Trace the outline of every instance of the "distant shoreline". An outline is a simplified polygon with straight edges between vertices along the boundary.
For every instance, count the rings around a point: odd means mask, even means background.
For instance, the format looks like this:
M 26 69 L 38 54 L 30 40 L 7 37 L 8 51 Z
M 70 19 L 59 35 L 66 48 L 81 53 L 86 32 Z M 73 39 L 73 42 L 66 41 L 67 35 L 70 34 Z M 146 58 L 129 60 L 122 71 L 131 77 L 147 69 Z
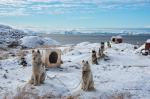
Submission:
M 93 43 L 99 43 L 103 41 L 106 42 L 106 41 L 110 41 L 110 40 L 113 35 L 117 35 L 116 34 L 106 35 L 102 35 L 90 34 L 92 35 L 88 34 L 80 35 L 76 35 L 66 34 L 68 35 L 64 34 L 47 34 L 43 35 L 40 35 L 44 37 L 49 37 L 61 43 L 62 44 L 77 44 L 83 42 L 88 42 L 86 41 Z M 138 41 L 138 44 L 142 45 L 147 39 L 150 39 L 150 34 L 141 34 L 139 35 L 122 35 L 123 39 L 123 42 L 133 44 L 137 44 Z

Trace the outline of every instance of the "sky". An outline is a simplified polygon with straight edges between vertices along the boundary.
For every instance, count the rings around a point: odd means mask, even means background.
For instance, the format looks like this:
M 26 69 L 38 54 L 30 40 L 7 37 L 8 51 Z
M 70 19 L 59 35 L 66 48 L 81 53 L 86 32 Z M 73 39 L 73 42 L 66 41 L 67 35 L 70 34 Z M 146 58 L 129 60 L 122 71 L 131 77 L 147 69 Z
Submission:
M 65 29 L 86 28 L 145 28 L 150 27 L 150 0 L 0 0 L 0 24 L 4 24 L 8 25 L 13 26 L 28 28 L 38 28 L 61 29 Z

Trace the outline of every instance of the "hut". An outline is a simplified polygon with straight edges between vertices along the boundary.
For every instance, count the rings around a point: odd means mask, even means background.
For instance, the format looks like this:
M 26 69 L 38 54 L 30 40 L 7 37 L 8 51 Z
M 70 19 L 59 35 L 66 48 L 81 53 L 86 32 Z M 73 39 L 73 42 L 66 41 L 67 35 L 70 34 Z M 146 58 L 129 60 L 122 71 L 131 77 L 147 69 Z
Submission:
M 123 41 L 122 37 L 120 36 L 116 36 L 115 43 L 122 43 Z
M 42 55 L 42 61 L 45 65 L 47 68 L 54 67 L 60 67 L 61 63 L 61 50 L 59 49 L 54 49 L 48 48 L 46 49 L 40 49 L 40 51 Z
M 118 43 L 122 43 L 123 41 L 122 37 L 120 36 L 113 36 L 111 39 L 111 41 L 117 44 Z
M 148 39 L 145 44 L 145 50 L 150 50 L 150 39 Z

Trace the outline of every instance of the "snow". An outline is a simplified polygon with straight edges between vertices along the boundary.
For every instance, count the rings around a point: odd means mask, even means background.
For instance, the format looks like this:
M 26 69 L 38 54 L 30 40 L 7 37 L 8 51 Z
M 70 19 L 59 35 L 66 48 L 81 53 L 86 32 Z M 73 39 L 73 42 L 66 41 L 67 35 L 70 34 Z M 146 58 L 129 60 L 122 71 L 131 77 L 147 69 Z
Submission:
M 150 43 L 150 39 L 149 38 L 146 42 L 146 43 Z
M 12 29 L 10 26 L 0 24 L 0 28 L 1 30 Z
M 42 45 L 56 45 L 60 44 L 56 41 L 50 38 L 44 38 L 36 36 L 26 36 L 22 38 L 21 41 L 22 42 L 21 45 L 25 47 L 32 48 L 38 47 Z
M 106 48 L 105 53 L 110 60 L 105 61 L 104 59 L 98 60 L 99 65 L 93 65 L 91 64 L 91 68 L 93 73 L 94 84 L 97 91 L 89 92 L 85 92 L 80 89 L 81 83 L 81 60 L 88 60 L 90 64 L 91 62 L 91 50 L 96 48 L 97 52 L 101 44 L 97 43 L 83 42 L 74 46 L 70 45 L 58 47 L 64 52 L 62 56 L 63 63 L 61 68 L 50 68 L 47 72 L 47 77 L 44 84 L 40 86 L 35 86 L 27 84 L 27 83 L 31 76 L 32 68 L 31 62 L 32 58 L 31 51 L 30 49 L 26 57 L 28 64 L 27 68 L 20 65 L 18 65 L 18 59 L 17 57 L 4 60 L 0 60 L 0 81 L 1 79 L 0 86 L 1 89 L 0 94 L 0 98 L 3 98 L 6 92 L 9 98 L 17 93 L 16 89 L 25 87 L 28 92 L 32 92 L 40 96 L 44 96 L 50 93 L 58 98 L 67 96 L 72 95 L 82 99 L 112 99 L 112 97 L 123 96 L 127 99 L 149 99 L 150 95 L 150 85 L 149 87 L 150 81 L 150 56 L 144 56 L 135 53 L 134 45 L 125 43 L 117 44 L 112 44 L 112 48 Z M 6 73 L 7 79 L 2 76 Z M 33 39 L 40 41 L 40 38 L 34 37 L 37 39 Z M 36 44 L 33 40 L 32 43 Z M 24 40 L 27 41 L 27 38 Z M 5 71 L 8 70 L 8 72 Z
M 110 37 L 113 38 L 115 38 L 115 36 Z
M 117 36 L 116 37 L 116 38 L 121 39 L 123 37 L 119 35 Z
M 141 45 L 137 50 L 136 48 L 135 53 L 140 53 L 142 49 L 145 49 L 145 44 Z
M 111 39 L 113 38 L 122 39 L 122 36 L 118 35 L 116 36 L 112 36 Z

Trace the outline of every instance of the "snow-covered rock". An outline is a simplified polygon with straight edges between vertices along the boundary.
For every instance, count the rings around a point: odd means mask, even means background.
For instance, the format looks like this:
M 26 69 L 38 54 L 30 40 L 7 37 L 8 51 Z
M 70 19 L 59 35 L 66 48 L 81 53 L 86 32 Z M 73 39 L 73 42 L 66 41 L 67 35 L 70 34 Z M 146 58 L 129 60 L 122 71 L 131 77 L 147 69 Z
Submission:
M 60 44 L 56 41 L 50 38 L 44 38 L 36 36 L 28 36 L 21 38 L 21 45 L 25 47 L 32 48 L 38 47 L 42 45 L 47 45 L 45 46 L 52 45 L 56 45 Z
M 140 53 L 142 49 L 145 49 L 145 44 L 141 45 L 137 50 L 136 48 L 135 53 Z
M 6 47 L 8 45 L 13 42 L 17 42 L 18 40 L 26 35 L 27 34 L 22 31 L 17 29 L 15 29 L 9 26 L 4 25 L 0 25 L 0 46 L 2 47 Z
M 12 27 L 5 25 L 0 24 L 0 28 L 2 32 L 2 30 L 7 30 L 12 29 Z
M 89 42 L 83 42 L 76 45 L 80 47 L 82 46 L 85 46 L 91 43 Z

